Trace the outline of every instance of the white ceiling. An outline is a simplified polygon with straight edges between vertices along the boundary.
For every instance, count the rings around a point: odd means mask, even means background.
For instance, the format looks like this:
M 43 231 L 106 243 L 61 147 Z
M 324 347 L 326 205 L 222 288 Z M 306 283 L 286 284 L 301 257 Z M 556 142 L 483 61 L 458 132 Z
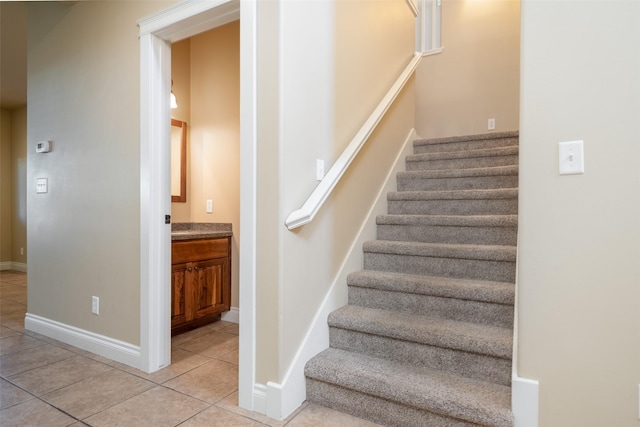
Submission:
M 27 7 L 23 2 L 0 2 L 0 108 L 12 109 L 26 105 L 27 100 Z

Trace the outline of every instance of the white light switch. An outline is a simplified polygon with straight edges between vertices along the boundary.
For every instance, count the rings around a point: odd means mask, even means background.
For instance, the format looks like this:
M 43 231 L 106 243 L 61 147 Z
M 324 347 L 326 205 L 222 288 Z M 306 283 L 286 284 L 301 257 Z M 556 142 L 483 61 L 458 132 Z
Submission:
M 48 191 L 48 179 L 46 178 L 37 178 L 36 181 L 36 193 L 47 193 Z
M 580 174 L 584 173 L 584 153 L 583 140 L 575 141 L 559 142 L 559 172 L 561 175 L 570 174 Z
M 211 199 L 207 199 L 209 200 L 206 200 L 206 213 L 212 213 L 213 211 L 213 201 Z

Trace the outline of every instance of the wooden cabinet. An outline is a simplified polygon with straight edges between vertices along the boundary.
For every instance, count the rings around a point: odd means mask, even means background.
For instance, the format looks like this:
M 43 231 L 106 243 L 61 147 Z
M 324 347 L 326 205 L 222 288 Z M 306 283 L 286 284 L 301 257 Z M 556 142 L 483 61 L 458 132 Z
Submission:
M 230 237 L 222 238 L 175 241 L 172 244 L 172 264 L 171 287 L 172 296 L 171 311 L 171 320 L 172 336 L 203 325 L 218 320 L 222 312 L 230 310 L 231 279 L 231 264 Z

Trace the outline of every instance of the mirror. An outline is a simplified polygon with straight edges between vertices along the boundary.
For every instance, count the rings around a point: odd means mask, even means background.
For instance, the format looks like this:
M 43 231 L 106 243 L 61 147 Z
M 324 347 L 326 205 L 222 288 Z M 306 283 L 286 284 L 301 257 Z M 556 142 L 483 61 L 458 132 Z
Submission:
M 187 123 L 176 119 L 171 119 L 171 202 L 186 202 L 186 147 Z

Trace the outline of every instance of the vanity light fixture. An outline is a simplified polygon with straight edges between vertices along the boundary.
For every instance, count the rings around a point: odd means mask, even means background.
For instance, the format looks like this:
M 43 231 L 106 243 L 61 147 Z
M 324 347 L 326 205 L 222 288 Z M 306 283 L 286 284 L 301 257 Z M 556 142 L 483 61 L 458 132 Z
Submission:
M 178 107 L 175 94 L 174 94 L 172 89 L 171 88 L 170 101 L 170 108 L 173 109 L 177 108 Z M 173 81 L 172 79 L 171 86 L 173 86 Z

